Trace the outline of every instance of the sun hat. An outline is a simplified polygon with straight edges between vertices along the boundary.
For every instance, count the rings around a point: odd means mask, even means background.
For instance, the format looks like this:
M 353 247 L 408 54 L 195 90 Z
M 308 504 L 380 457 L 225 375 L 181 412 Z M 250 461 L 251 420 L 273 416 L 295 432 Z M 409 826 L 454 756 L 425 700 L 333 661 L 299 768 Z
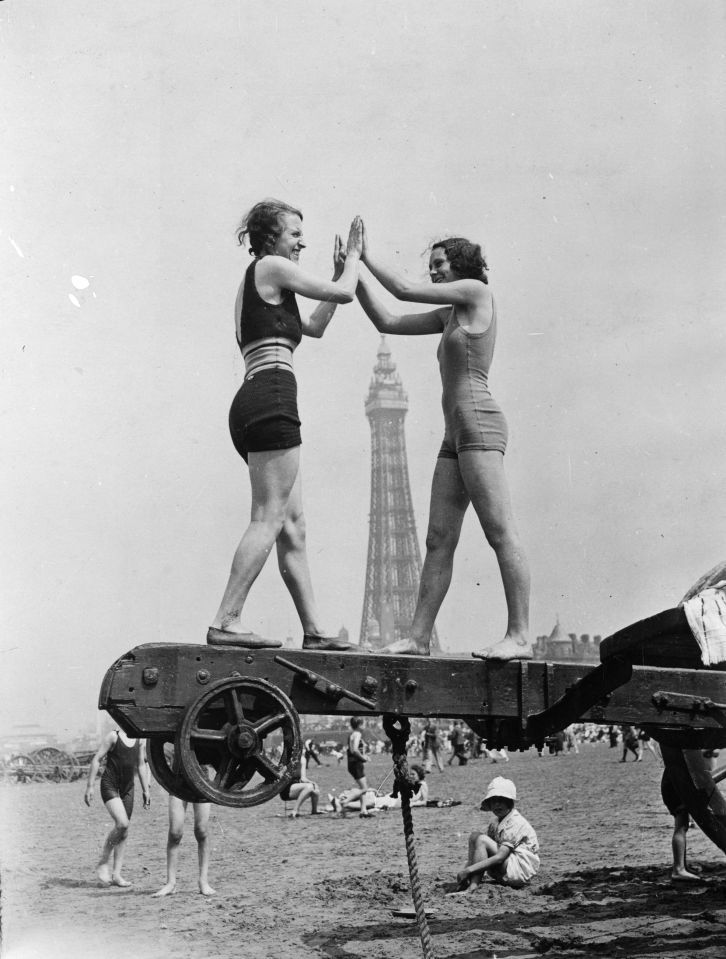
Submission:
M 504 798 L 512 801 L 516 801 L 516 786 L 512 780 L 500 776 L 494 778 L 490 783 L 480 808 L 485 810 L 489 810 L 489 801 L 495 797 Z

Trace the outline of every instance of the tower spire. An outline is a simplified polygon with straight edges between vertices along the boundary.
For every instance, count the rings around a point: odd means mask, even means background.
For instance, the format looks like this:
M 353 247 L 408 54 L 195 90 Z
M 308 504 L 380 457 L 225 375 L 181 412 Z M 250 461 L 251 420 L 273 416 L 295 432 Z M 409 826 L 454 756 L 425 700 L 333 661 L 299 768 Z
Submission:
M 364 409 L 371 427 L 371 487 L 367 565 L 360 639 L 360 646 L 378 648 L 409 634 L 415 608 L 422 565 L 410 490 L 404 430 L 404 420 L 408 407 L 408 398 L 398 373 L 386 338 L 382 335 Z M 432 649 L 439 648 L 435 629 L 431 638 Z

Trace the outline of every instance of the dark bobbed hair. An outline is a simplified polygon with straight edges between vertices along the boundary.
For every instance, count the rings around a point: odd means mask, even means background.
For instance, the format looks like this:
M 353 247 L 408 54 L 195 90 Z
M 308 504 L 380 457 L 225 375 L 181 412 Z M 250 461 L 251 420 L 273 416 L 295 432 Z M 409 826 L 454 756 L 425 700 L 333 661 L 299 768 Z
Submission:
M 440 240 L 433 243 L 431 247 L 432 251 L 437 248 L 443 249 L 452 268 L 461 278 L 470 278 L 480 280 L 487 285 L 488 281 L 487 271 L 488 267 L 481 246 L 461 237 L 454 237 Z
M 243 217 L 236 231 L 239 245 L 244 245 L 247 238 L 250 251 L 254 256 L 259 257 L 271 252 L 276 240 L 282 233 L 281 216 L 287 214 L 296 215 L 303 219 L 301 211 L 282 201 L 272 198 L 268 198 L 255 204 Z
M 415 772 L 416 772 L 421 782 L 425 779 L 425 771 L 423 766 L 419 764 L 411 764 L 410 769 Z
M 350 725 L 354 730 L 360 728 L 363 724 L 363 720 L 359 717 L 355 716 L 350 719 Z

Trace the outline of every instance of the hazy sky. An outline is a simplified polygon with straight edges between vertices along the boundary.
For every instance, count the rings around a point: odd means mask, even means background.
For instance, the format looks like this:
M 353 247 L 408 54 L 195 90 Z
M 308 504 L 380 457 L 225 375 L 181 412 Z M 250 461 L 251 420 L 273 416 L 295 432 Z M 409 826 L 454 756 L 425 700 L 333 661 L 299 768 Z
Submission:
M 403 271 L 423 277 L 426 245 L 443 234 L 463 234 L 485 245 L 501 324 L 490 384 L 511 425 L 506 463 L 515 510 L 533 570 L 532 635 L 550 631 L 558 614 L 565 630 L 604 634 L 674 604 L 699 575 L 726 557 L 726 521 L 722 504 L 726 344 L 725 9 L 721 3 L 686 0 L 622 3 L 540 2 L 321 2 L 107 3 L 8 0 L 0 6 L 0 74 L 7 127 L 1 135 L 0 226 L 4 541 L 2 575 L 0 733 L 17 721 L 56 725 L 62 734 L 93 721 L 102 673 L 122 653 L 143 642 L 203 643 L 249 510 L 248 477 L 227 436 L 227 409 L 244 371 L 234 339 L 232 306 L 249 255 L 235 246 L 234 227 L 253 201 L 275 194 L 304 210 L 306 269 L 329 275 L 334 234 L 361 213 L 376 251 Z M 306 340 L 295 355 L 303 430 L 303 476 L 311 563 L 319 606 L 331 631 L 345 625 L 357 639 L 363 599 L 370 479 L 369 425 L 362 410 L 380 338 L 356 304 L 340 308 L 323 341 Z M 437 623 L 444 648 L 466 651 L 501 638 L 507 615 L 496 565 L 473 515 L 466 519 L 451 591 Z M 430 480 L 442 432 L 435 336 L 389 341 L 410 402 L 406 435 L 419 538 L 425 533 Z M 251 593 L 245 621 L 263 634 L 301 637 L 295 613 L 272 561 Z

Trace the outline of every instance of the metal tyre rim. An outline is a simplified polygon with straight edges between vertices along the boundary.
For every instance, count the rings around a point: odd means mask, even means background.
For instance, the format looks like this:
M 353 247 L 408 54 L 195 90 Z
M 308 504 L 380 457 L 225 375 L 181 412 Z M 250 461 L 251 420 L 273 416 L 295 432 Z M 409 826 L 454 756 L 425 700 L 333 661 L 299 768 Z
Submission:
M 152 774 L 165 791 L 183 801 L 196 803 L 208 801 L 206 797 L 191 787 L 185 778 L 178 758 L 179 752 L 173 748 L 172 740 L 165 737 L 155 736 L 149 738 L 147 745 L 147 758 Z
M 297 778 L 302 747 L 302 739 L 298 714 L 288 697 L 278 688 L 265 679 L 233 677 L 215 682 L 188 709 L 177 733 L 175 744 L 187 783 L 211 802 L 238 808 L 254 807 L 273 798 Z M 281 735 L 281 754 L 277 757 L 273 755 L 270 737 L 278 731 Z M 263 781 L 253 782 L 256 775 Z

